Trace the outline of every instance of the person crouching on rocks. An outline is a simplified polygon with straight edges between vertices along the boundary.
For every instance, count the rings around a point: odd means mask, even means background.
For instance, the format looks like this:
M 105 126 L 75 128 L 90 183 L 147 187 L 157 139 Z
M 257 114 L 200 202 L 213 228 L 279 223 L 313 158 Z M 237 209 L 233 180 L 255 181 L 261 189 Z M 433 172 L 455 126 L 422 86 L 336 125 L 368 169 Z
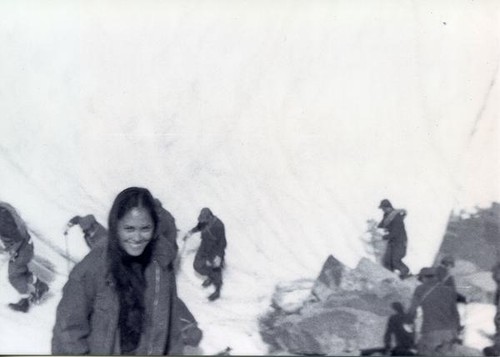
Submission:
M 187 233 L 183 239 L 187 239 L 196 232 L 201 232 L 201 243 L 194 260 L 193 266 L 196 272 L 207 277 L 201 286 L 207 287 L 213 284 L 216 290 L 207 298 L 211 301 L 215 300 L 219 298 L 222 285 L 222 271 L 224 264 L 225 249 L 227 244 L 225 234 L 225 230 L 224 225 L 220 219 L 214 215 L 209 208 L 203 208 L 200 213 L 198 219 L 198 224 Z
M 406 320 L 406 314 L 403 305 L 399 302 L 393 302 L 391 305 L 396 314 L 391 315 L 388 320 L 384 338 L 385 354 L 395 356 L 415 356 L 415 335 L 413 331 L 409 331 L 405 328 Z M 393 348 L 393 339 L 396 345 Z

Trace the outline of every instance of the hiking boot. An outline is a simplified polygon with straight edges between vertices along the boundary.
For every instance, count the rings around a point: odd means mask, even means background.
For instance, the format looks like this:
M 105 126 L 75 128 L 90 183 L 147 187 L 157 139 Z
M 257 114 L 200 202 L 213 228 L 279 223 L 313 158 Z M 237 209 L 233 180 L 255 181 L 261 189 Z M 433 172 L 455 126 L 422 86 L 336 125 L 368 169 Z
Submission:
M 203 287 L 207 287 L 211 285 L 212 284 L 212 280 L 209 278 L 207 278 L 202 284 Z
M 211 301 L 213 301 L 219 298 L 220 296 L 221 285 L 216 285 L 216 290 L 207 298 Z
M 33 303 L 37 304 L 41 301 L 42 297 L 46 294 L 49 289 L 48 285 L 44 282 L 38 279 L 37 280 L 34 285 L 36 290 L 32 293 L 30 298 Z
M 22 298 L 16 303 L 9 303 L 8 305 L 12 310 L 26 313 L 27 312 L 28 312 L 30 306 L 30 302 L 28 298 Z

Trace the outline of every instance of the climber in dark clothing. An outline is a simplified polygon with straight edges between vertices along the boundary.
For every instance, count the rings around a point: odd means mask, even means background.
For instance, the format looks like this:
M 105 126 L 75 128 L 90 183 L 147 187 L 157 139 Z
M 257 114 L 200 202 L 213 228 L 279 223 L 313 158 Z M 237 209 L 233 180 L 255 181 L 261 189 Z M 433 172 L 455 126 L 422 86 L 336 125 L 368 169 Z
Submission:
M 419 274 L 419 280 L 423 283 L 415 289 L 410 307 L 407 314 L 408 323 L 414 321 L 418 307 L 422 307 L 423 317 L 423 321 L 421 329 L 421 337 L 417 344 L 419 355 L 428 356 L 432 356 L 437 354 L 444 355 L 448 355 L 453 349 L 453 345 L 457 342 L 458 334 L 460 327 L 460 317 L 457 309 L 456 292 L 442 284 L 437 277 L 437 273 L 435 268 L 422 268 Z
M 215 286 L 215 292 L 209 296 L 209 300 L 212 301 L 220 297 L 220 292 L 222 284 L 222 271 L 224 264 L 225 249 L 227 244 L 225 236 L 225 230 L 224 225 L 221 220 L 217 217 L 207 208 L 203 208 L 200 213 L 197 226 L 193 227 L 184 237 L 184 241 L 194 233 L 201 232 L 201 243 L 196 255 L 193 266 L 198 273 L 207 277 L 202 286 L 207 287 L 212 284 Z
M 49 289 L 48 285 L 44 282 L 38 279 L 31 271 L 28 265 L 34 257 L 34 246 L 32 240 L 25 223 L 14 208 L 9 204 L 4 202 L 0 202 L 0 239 L 10 257 L 8 265 L 8 279 L 12 286 L 16 289 L 20 296 L 19 302 L 7 305 L 14 311 L 27 312 L 33 303 L 37 304 Z
M 108 232 L 104 226 L 97 221 L 94 215 L 90 214 L 85 216 L 76 216 L 71 219 L 68 223 L 64 235 L 67 235 L 69 229 L 75 225 L 79 225 L 82 230 L 84 234 L 84 238 L 89 248 L 91 249 L 101 242 L 107 239 Z
M 404 223 L 403 221 L 406 215 L 406 210 L 394 209 L 390 201 L 385 199 L 380 202 L 379 208 L 383 210 L 384 213 L 382 221 L 379 223 L 378 228 L 382 228 L 386 230 L 387 233 L 382 238 L 389 241 L 384 255 L 383 262 L 384 267 L 392 271 L 398 270 L 402 279 L 409 275 L 409 269 L 402 261 L 406 254 L 407 246 L 407 236 Z
M 403 327 L 406 323 L 406 316 L 403 305 L 399 302 L 392 303 L 392 307 L 396 313 L 391 316 L 388 321 L 384 338 L 384 342 L 385 350 L 388 355 L 389 351 L 393 356 L 411 356 L 415 355 L 414 351 L 415 347 L 415 336 L 413 332 L 409 332 Z M 395 345 L 393 348 L 392 339 L 394 335 Z

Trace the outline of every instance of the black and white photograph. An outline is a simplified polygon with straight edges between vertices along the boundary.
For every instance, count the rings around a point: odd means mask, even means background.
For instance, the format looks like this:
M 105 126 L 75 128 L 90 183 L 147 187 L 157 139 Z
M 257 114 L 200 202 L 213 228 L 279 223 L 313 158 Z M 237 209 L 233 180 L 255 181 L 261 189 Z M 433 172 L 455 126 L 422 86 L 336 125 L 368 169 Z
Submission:
M 97 355 L 500 356 L 500 2 L 495 0 L 288 0 L 267 1 L 259 0 L 0 0 L 0 355 Z

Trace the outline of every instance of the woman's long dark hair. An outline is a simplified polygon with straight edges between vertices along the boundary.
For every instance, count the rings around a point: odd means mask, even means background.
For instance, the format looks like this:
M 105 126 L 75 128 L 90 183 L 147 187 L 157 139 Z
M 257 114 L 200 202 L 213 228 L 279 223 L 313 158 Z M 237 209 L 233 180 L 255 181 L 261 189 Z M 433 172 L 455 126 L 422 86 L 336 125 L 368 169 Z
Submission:
M 122 353 L 133 352 L 138 346 L 143 329 L 144 319 L 144 292 L 146 285 L 144 270 L 151 261 L 151 254 L 156 240 L 154 238 L 146 247 L 143 253 L 137 257 L 130 256 L 120 245 L 118 233 L 118 223 L 131 209 L 139 207 L 146 209 L 152 218 L 154 225 L 153 237 L 155 237 L 158 220 L 153 197 L 146 188 L 131 187 L 122 191 L 115 199 L 110 212 L 108 221 L 109 233 L 108 254 L 110 271 L 116 286 L 116 290 L 119 298 L 120 310 L 119 318 L 121 347 Z

